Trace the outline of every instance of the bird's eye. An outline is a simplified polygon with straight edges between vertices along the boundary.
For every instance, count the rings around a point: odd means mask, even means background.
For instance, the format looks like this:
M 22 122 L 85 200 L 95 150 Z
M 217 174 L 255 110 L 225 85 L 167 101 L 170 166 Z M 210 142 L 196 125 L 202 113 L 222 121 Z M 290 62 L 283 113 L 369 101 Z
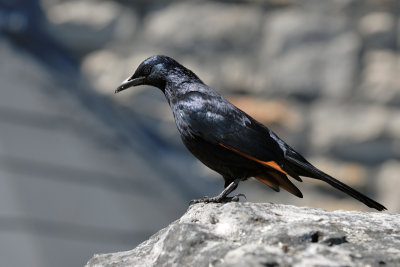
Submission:
M 151 66 L 147 65 L 145 65 L 142 70 L 143 75 L 149 75 L 151 71 Z

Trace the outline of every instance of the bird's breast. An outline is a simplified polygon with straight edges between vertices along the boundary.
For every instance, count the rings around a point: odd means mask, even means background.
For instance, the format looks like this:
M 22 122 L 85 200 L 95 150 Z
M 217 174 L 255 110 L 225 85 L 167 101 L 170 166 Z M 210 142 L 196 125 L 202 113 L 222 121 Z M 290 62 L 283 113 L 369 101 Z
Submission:
M 184 135 L 192 135 L 191 118 L 190 110 L 189 110 L 182 104 L 178 104 L 172 108 L 173 116 L 175 120 L 176 125 L 181 136 Z

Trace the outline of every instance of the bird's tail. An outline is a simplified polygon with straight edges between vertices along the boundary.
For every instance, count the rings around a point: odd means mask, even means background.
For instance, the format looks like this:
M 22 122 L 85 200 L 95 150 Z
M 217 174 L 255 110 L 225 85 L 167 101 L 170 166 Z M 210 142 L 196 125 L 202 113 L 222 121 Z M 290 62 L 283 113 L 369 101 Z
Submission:
M 371 208 L 377 209 L 379 211 L 386 210 L 386 207 L 368 197 L 354 189 L 341 182 L 325 173 L 315 167 L 305 159 L 299 154 L 294 151 L 291 151 L 285 156 L 286 162 L 293 171 L 294 171 L 299 175 L 317 179 L 321 180 L 327 183 L 345 193 L 360 201 L 366 205 Z

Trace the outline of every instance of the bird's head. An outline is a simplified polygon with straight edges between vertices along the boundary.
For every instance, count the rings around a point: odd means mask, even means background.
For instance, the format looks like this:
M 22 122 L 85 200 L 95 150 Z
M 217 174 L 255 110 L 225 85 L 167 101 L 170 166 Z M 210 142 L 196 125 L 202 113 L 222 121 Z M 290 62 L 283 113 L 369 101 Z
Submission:
M 174 77 L 180 77 L 182 80 L 182 77 L 193 77 L 198 79 L 196 75 L 192 72 L 184 67 L 173 59 L 167 56 L 160 55 L 156 55 L 146 59 L 139 65 L 134 74 L 122 82 L 114 92 L 117 93 L 131 87 L 141 85 L 149 85 L 154 86 L 164 91 L 167 82 Z

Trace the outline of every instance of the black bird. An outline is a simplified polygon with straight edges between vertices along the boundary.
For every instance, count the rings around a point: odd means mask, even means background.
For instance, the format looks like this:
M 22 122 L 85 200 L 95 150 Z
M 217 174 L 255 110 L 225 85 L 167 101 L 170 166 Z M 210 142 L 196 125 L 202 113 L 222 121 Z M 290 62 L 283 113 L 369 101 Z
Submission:
M 280 187 L 302 199 L 302 192 L 287 178 L 289 176 L 301 182 L 300 176 L 321 180 L 340 190 L 365 204 L 380 211 L 387 209 L 384 206 L 316 168 L 291 147 L 278 137 L 275 133 L 229 102 L 213 89 L 205 84 L 190 70 L 186 68 L 170 57 L 160 55 L 156 55 L 145 60 L 139 65 L 134 74 L 123 82 L 115 91 L 116 93 L 131 87 L 141 85 L 150 85 L 159 88 L 164 94 L 172 110 L 176 124 L 183 142 L 192 154 L 207 166 L 222 175 L 225 181 L 224 190 L 216 197 L 205 197 L 201 199 L 192 201 L 191 203 L 205 202 L 225 202 L 239 199 L 236 197 L 227 197 L 237 187 L 239 182 L 253 177 L 278 192 Z

